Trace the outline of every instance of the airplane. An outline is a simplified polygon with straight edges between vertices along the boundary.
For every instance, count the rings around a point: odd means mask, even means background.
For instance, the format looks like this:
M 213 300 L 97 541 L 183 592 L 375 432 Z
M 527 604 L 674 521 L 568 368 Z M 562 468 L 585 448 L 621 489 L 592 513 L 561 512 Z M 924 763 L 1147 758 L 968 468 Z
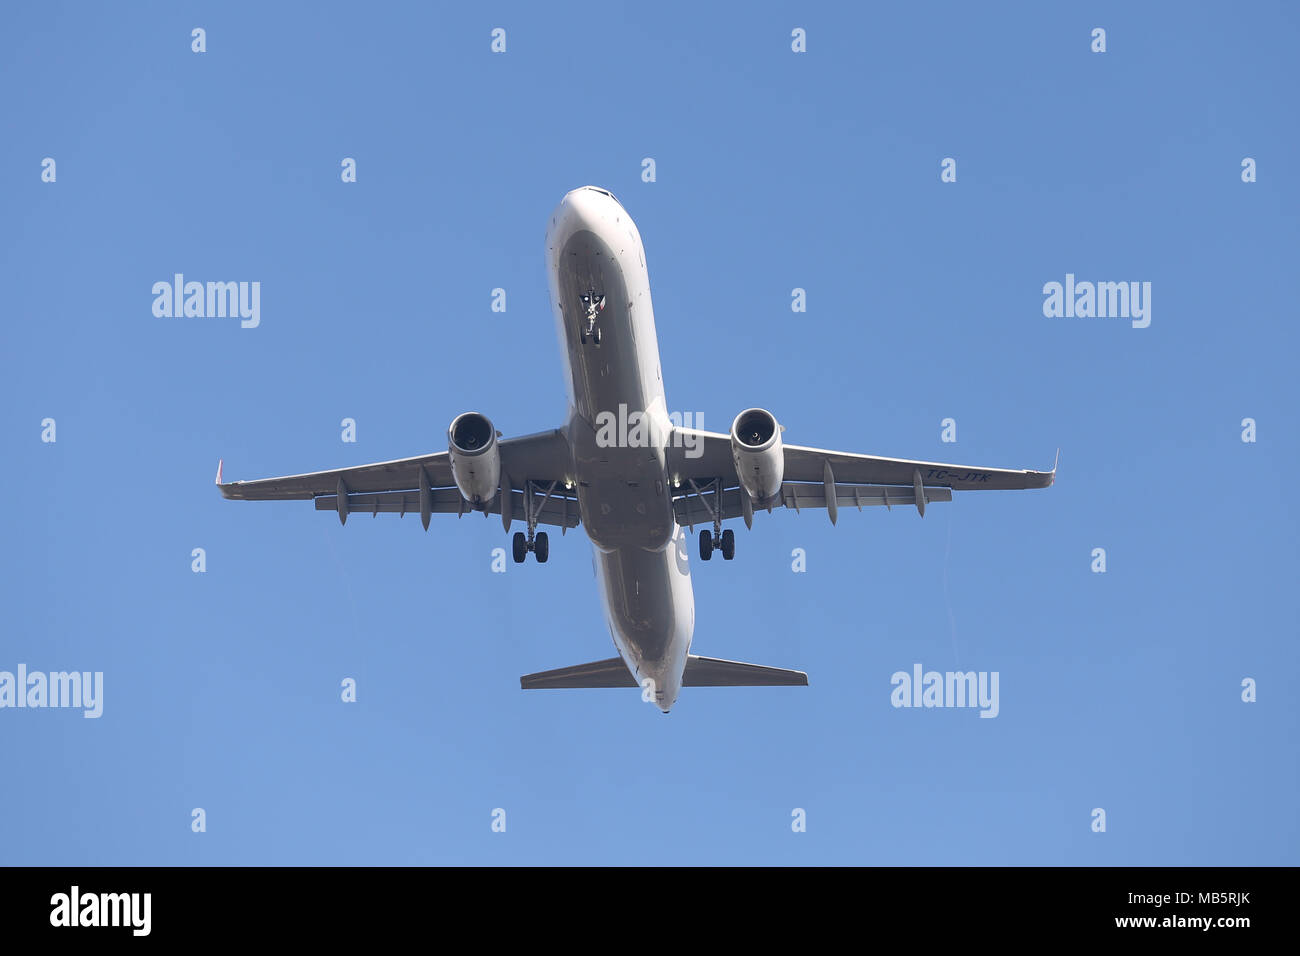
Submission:
M 640 687 L 643 698 L 667 714 L 684 687 L 808 685 L 805 672 L 691 654 L 695 620 L 687 537 L 700 524 L 698 554 L 707 563 L 715 551 L 732 561 L 736 547 L 734 530 L 722 523 L 739 518 L 751 529 L 756 513 L 776 508 L 824 509 L 833 525 L 841 507 L 912 505 L 923 518 L 929 503 L 951 501 L 952 491 L 1043 488 L 1053 484 L 1056 471 L 1011 470 L 897 459 L 783 444 L 782 427 L 770 411 L 755 407 L 740 411 L 727 434 L 686 427 L 667 412 L 645 252 L 637 227 L 621 203 L 607 189 L 585 186 L 567 193 L 551 215 L 545 240 L 550 296 L 561 347 L 568 398 L 567 420 L 560 428 L 506 439 L 482 412 L 464 412 L 450 422 L 446 452 L 285 477 L 223 483 L 219 461 L 216 482 L 224 498 L 242 500 L 313 499 L 317 510 L 335 512 L 344 525 L 351 514 L 418 513 L 427 532 L 432 514 L 499 514 L 506 533 L 519 521 L 512 543 L 513 561 L 548 561 L 549 537 L 539 526 L 582 529 L 590 540 L 605 614 L 618 657 L 521 676 L 522 689 Z M 620 427 L 608 427 L 617 409 Z

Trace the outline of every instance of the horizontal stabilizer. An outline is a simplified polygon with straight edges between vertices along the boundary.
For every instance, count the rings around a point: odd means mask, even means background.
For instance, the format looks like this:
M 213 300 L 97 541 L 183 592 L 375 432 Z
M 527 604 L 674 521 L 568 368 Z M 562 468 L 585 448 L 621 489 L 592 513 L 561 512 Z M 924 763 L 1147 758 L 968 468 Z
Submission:
M 729 686 L 806 686 L 809 681 L 805 672 L 732 661 L 689 655 L 683 678 L 682 687 Z M 595 662 L 556 669 L 522 676 L 520 680 L 522 689 L 559 689 L 633 687 L 640 686 L 621 658 L 616 657 Z
M 521 676 L 520 680 L 522 689 L 555 689 L 633 687 L 639 686 L 621 657 L 614 658 Z
M 687 660 L 682 687 L 725 686 L 808 686 L 808 677 L 804 672 L 760 665 L 691 655 Z

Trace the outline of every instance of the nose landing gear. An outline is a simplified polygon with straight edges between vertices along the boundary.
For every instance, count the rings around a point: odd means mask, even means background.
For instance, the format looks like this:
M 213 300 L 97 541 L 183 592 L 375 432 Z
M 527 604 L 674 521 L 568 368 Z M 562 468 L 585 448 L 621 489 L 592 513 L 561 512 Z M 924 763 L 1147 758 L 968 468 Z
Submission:
M 600 346 L 602 338 L 601 331 L 596 325 L 596 320 L 606 305 L 606 296 L 601 293 L 597 293 L 594 289 L 590 289 L 580 296 L 585 312 L 585 328 L 580 329 L 580 343 L 585 345 L 590 339 L 596 346 Z

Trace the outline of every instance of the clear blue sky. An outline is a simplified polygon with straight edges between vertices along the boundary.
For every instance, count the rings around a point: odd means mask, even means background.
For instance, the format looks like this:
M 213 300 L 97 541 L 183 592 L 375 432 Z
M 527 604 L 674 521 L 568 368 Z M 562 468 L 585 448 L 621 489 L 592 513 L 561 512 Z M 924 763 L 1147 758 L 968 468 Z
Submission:
M 0 24 L 0 270 L 6 301 L 0 380 L 6 498 L 0 669 L 104 671 L 104 714 L 0 709 L 0 864 L 480 863 L 1297 864 L 1297 797 L 1296 429 L 1297 13 L 1289 5 L 957 4 L 410 5 L 84 4 L 14 6 Z M 730 562 L 695 563 L 696 652 L 807 670 L 810 688 L 686 690 L 668 718 L 628 691 L 520 692 L 518 675 L 611 653 L 583 535 L 552 536 L 550 563 L 491 573 L 491 549 L 509 544 L 497 520 L 354 518 L 346 528 L 308 503 L 227 503 L 211 485 L 219 455 L 229 479 L 262 477 L 440 451 L 452 416 L 477 408 L 509 436 L 559 425 L 565 404 L 541 245 L 547 215 L 567 190 L 590 182 L 611 188 L 638 222 L 647 250 L 669 405 L 721 431 L 748 405 L 772 408 L 793 443 L 992 466 L 1048 468 L 1061 447 L 1060 477 L 1048 492 L 965 494 L 932 510 L 760 516 Z M 1001 714 L 892 708 L 890 675 L 913 666 L 999 672 Z M 193 279 L 261 282 L 261 325 L 153 316 L 151 286 L 178 271 Z M 1044 317 L 1042 285 L 1065 278 L 1152 282 L 1152 323 Z M 341 158 L 357 159 L 358 183 L 340 182 Z M 940 183 L 942 158 L 958 160 L 958 182 Z M 790 52 L 792 28 L 807 29 L 808 53 Z M 792 288 L 807 289 L 808 313 L 790 312 Z M 191 28 L 207 29 L 207 53 L 191 53 Z M 489 52 L 492 28 L 507 30 L 507 53 Z M 1241 182 L 1242 157 L 1258 161 L 1258 183 Z M 358 681 L 358 703 L 339 701 L 344 677 Z M 358 442 L 340 442 L 342 418 L 357 420 Z M 939 441 L 945 417 L 957 419 L 957 444 Z M 207 833 L 190 832 L 192 808 L 207 811 Z M 41 419 L 57 420 L 57 443 L 41 442 Z M 489 310 L 494 287 L 508 290 L 505 314 Z M 1240 441 L 1244 417 L 1258 421 L 1258 442 Z M 1107 53 L 1089 51 L 1096 26 L 1107 29 Z M 1258 702 L 1241 702 L 1242 679 L 1258 681 Z M 1095 547 L 1107 549 L 1107 573 L 1090 572 Z M 489 831 L 495 807 L 507 810 L 506 834 Z M 807 810 L 807 833 L 791 833 L 794 807 Z M 57 182 L 41 182 L 42 158 L 56 159 Z M 806 549 L 807 573 L 791 572 L 792 549 Z M 641 182 L 642 158 L 655 158 L 657 182 Z M 1106 809 L 1107 833 L 1091 832 L 1094 807 Z

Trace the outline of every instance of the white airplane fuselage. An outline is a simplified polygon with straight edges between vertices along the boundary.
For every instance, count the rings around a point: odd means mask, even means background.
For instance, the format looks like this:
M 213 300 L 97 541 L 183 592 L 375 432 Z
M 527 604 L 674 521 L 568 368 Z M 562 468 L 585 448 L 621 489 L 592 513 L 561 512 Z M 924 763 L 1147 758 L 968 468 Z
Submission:
M 595 569 L 610 631 L 621 658 L 665 714 L 678 697 L 694 630 L 694 607 L 685 530 L 675 522 L 667 449 L 672 433 L 666 403 L 644 250 L 637 228 L 624 208 L 607 191 L 585 186 L 566 195 L 552 214 L 546 236 L 550 294 L 564 363 L 569 403 L 566 430 L 574 458 L 573 465 L 582 526 L 593 544 Z M 614 416 L 618 427 L 610 429 L 604 416 Z M 640 428 L 634 424 L 638 415 L 647 416 Z

